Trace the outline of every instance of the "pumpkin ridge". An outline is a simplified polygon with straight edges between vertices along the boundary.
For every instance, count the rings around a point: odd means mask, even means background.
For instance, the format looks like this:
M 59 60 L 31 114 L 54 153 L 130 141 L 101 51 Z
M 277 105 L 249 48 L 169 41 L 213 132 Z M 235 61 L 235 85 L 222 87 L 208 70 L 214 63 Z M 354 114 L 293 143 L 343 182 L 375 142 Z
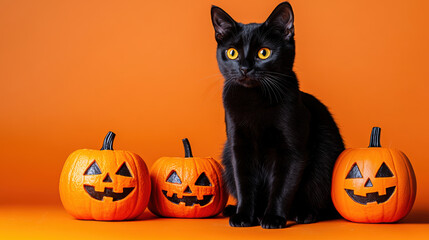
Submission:
M 145 208 L 144 205 L 147 205 L 150 194 L 151 187 L 150 186 L 150 177 L 143 180 L 148 180 L 146 181 L 141 181 L 143 182 L 137 181 L 136 183 L 136 187 L 138 190 L 138 195 L 136 201 L 135 199 L 135 204 L 134 211 L 132 211 L 130 217 L 134 218 L 139 216 L 139 213 L 136 211 L 142 211 L 138 209 L 143 209 L 143 213 Z M 148 169 L 147 171 L 147 166 L 142 164 L 143 159 L 139 156 L 138 155 L 131 152 L 126 152 L 129 154 L 133 161 L 135 166 L 139 169 L 141 169 L 142 170 L 138 172 L 134 171 L 136 175 L 138 174 L 139 179 L 141 176 L 139 175 L 144 175 L 148 176 L 149 174 Z M 148 197 L 145 197 L 145 192 L 148 191 Z M 149 188 L 147 187 L 148 185 L 149 183 Z M 148 188 L 148 190 L 145 189 Z
M 218 169 L 212 161 L 216 161 L 210 157 L 209 162 L 212 167 L 212 169 L 214 169 L 216 173 L 217 186 L 219 186 L 219 192 L 215 194 L 217 195 L 215 196 L 220 196 L 223 194 L 221 193 L 223 185 L 220 181 L 218 170 Z M 214 214 L 212 215 L 216 215 L 219 214 L 223 207 L 221 205 L 224 205 L 222 199 L 220 199 L 221 204 L 220 203 L 216 210 Z
M 408 178 L 411 183 L 412 181 L 410 171 L 410 170 L 407 163 L 405 161 L 404 164 L 406 166 L 408 174 Z M 408 202 L 407 206 L 409 206 L 411 201 L 412 196 L 410 193 L 410 196 L 408 198 Z M 402 155 L 402 151 L 401 154 L 402 158 L 404 158 L 403 153 Z
M 391 149 L 388 149 L 389 154 L 391 159 L 392 159 L 393 168 L 396 170 L 395 162 L 396 158 L 395 160 L 391 151 Z M 398 205 L 399 192 L 400 191 L 396 191 L 395 198 L 396 198 L 396 202 Z M 398 206 L 396 206 L 395 209 L 394 214 L 393 213 L 392 217 L 393 219 L 395 215 L 396 217 L 396 214 L 398 210 Z M 399 184 L 398 180 L 397 182 L 397 186 Z M 392 220 L 391 218 L 390 220 Z
M 120 167 L 123 163 L 124 164 L 129 168 L 131 167 L 129 166 L 127 166 L 127 161 L 129 161 L 129 153 L 126 151 L 122 152 L 116 151 L 114 151 L 115 155 L 116 162 L 118 163 L 115 165 Z M 135 185 L 134 193 L 129 193 L 132 194 L 137 194 L 137 196 L 134 197 L 130 203 L 134 205 L 130 208 L 131 207 L 127 207 L 128 213 L 127 211 L 126 213 L 126 217 L 123 219 L 130 217 L 133 210 L 128 210 L 129 209 L 134 209 L 135 211 L 135 207 L 136 207 L 134 203 L 135 203 L 136 199 L 138 199 L 138 192 L 140 190 L 138 187 L 138 182 L 136 182 L 136 187 Z M 123 162 L 118 164 L 119 160 L 119 158 L 118 156 L 121 152 L 121 155 L 125 155 L 122 157 L 125 158 Z M 115 215 L 117 211 L 118 213 L 118 206 L 119 208 L 118 204 L 115 209 Z M 135 176 L 133 177 L 137 177 L 137 175 L 136 174 L 130 174 Z M 124 191 L 124 186 L 122 186 L 122 191 Z
M 72 186 L 71 184 L 67 184 L 68 188 L 66 199 L 70 199 L 70 194 L 72 191 Z M 71 181 L 72 177 L 72 175 L 70 171 L 67 175 L 67 183 Z M 76 161 L 74 161 L 73 163 L 72 161 L 72 166 L 68 169 L 75 169 L 76 163 Z M 80 152 L 76 151 L 75 152 L 73 152 L 77 154 L 73 154 L 76 155 L 78 160 L 80 156 Z M 73 207 L 73 208 L 77 208 L 75 207 L 75 203 L 74 201 L 66 200 L 70 202 Z M 69 160 L 68 158 L 67 161 Z
M 417 183 L 415 178 L 415 174 L 411 164 L 407 156 L 402 152 L 400 152 L 403 158 L 404 159 L 406 160 L 405 164 L 407 168 L 407 170 L 409 174 L 409 180 L 413 187 L 411 191 L 417 192 Z M 415 199 L 415 195 L 411 194 L 410 193 L 408 204 L 408 212 L 404 217 L 408 215 L 411 210 L 412 206 L 414 205 Z
M 119 151 L 114 151 L 113 148 L 113 142 L 115 135 L 111 136 L 111 141 L 106 144 L 108 144 L 105 149 L 105 142 L 108 141 L 110 132 L 106 135 L 105 141 L 104 139 L 102 150 L 112 150 L 114 155 L 115 163 L 116 166 L 120 166 L 120 164 L 118 164 L 119 160 Z M 117 216 L 118 212 L 119 204 L 117 204 L 116 206 L 115 204 L 113 216 Z M 115 182 L 116 188 L 117 190 L 118 188 L 118 181 Z M 126 160 L 125 158 L 124 162 L 124 164 Z M 123 218 L 122 215 L 121 218 Z M 135 190 L 137 190 L 136 188 Z M 123 189 L 122 191 L 124 191 Z
M 151 203 L 148 205 L 150 206 L 149 210 L 153 212 L 155 215 L 160 216 L 161 216 L 157 210 L 157 208 L 152 204 L 156 204 L 154 203 L 158 202 L 158 196 L 154 193 L 158 192 L 158 184 L 157 186 L 155 177 L 159 175 L 161 170 L 161 168 L 157 166 L 162 162 L 162 158 L 161 157 L 161 161 L 157 161 L 153 164 L 151 173 L 154 170 L 152 169 L 157 169 L 157 172 L 155 176 L 154 174 L 154 179 L 152 180 L 151 178 L 151 184 L 153 184 L 151 195 Z M 155 199 L 152 199 L 152 195 L 153 197 Z M 152 179 L 152 174 L 151 177 Z
M 138 214 L 134 213 L 139 210 L 140 206 L 141 207 L 139 203 L 144 200 L 143 197 L 142 195 L 141 197 L 141 193 L 143 186 L 141 186 L 140 181 L 137 181 L 136 183 L 136 187 L 135 187 L 137 192 L 134 194 L 137 194 L 137 197 L 134 202 L 133 200 L 134 206 L 134 210 L 130 212 L 130 214 L 126 217 L 129 218 L 133 218 L 137 217 Z M 142 167 L 138 165 L 140 164 L 138 160 L 134 155 L 134 154 L 130 152 L 126 152 L 134 163 L 134 166 L 138 166 L 139 169 Z M 136 171 L 131 171 L 134 172 L 134 177 L 140 177 Z

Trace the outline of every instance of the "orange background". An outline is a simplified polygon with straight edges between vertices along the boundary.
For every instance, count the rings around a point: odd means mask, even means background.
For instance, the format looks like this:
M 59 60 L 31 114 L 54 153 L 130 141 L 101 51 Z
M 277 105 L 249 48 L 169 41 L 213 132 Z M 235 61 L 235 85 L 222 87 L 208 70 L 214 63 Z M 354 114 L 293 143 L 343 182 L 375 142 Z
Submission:
M 214 4 L 224 8 L 235 20 L 246 23 L 264 21 L 280 1 L 200 1 L 40 1 L 0 1 L 0 170 L 0 204 L 59 204 L 58 182 L 63 162 L 72 151 L 82 148 L 100 148 L 105 134 L 110 130 L 118 134 L 113 148 L 133 151 L 141 156 L 149 166 L 160 156 L 183 156 L 181 138 L 188 137 L 192 144 L 194 155 L 219 157 L 225 140 L 224 119 L 221 95 L 223 80 L 218 70 L 215 55 L 216 44 L 210 18 L 210 5 Z M 426 153 L 429 115 L 429 33 L 426 28 L 429 21 L 429 0 L 394 1 L 329 0 L 299 1 L 291 1 L 294 8 L 297 52 L 295 67 L 303 91 L 314 94 L 330 108 L 340 128 L 347 147 L 364 147 L 368 145 L 371 126 L 382 126 L 382 146 L 398 148 L 407 154 L 413 164 L 417 177 L 418 189 L 415 210 L 428 210 L 429 160 Z

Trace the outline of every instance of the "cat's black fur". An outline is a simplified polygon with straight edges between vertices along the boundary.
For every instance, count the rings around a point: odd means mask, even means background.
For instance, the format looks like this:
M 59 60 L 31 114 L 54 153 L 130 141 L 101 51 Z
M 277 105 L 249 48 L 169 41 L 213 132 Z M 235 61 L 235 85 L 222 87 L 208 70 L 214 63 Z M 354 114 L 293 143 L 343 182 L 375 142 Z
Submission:
M 223 152 L 224 178 L 229 191 L 237 200 L 237 206 L 229 206 L 224 213 L 230 212 L 230 225 L 237 227 L 260 225 L 264 228 L 285 228 L 287 219 L 295 220 L 299 223 L 309 223 L 329 218 L 337 214 L 333 206 L 330 195 L 332 170 L 337 157 L 344 149 L 343 141 L 336 125 L 329 111 L 321 102 L 311 95 L 300 91 L 299 86 L 293 67 L 295 52 L 293 14 L 290 4 L 285 2 L 277 6 L 267 20 L 261 24 L 243 24 L 235 22 L 226 12 L 214 5 L 211 10 L 212 20 L 218 44 L 217 57 L 219 68 L 225 79 L 223 94 L 227 139 Z M 258 59 L 258 50 L 265 47 L 272 50 L 271 56 L 265 60 Z M 227 58 L 226 51 L 232 47 L 238 51 L 239 57 L 234 60 Z

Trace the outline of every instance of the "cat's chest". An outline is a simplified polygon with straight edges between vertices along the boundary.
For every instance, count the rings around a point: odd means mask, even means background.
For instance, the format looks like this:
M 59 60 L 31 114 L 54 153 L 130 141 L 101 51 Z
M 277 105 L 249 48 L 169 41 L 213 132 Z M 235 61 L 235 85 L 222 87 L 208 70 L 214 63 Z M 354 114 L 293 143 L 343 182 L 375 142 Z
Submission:
M 261 93 L 259 89 L 236 89 L 238 90 L 231 91 L 224 95 L 223 101 L 225 110 L 228 114 L 238 121 L 249 121 L 253 120 L 258 121 L 265 121 L 272 120 L 278 116 L 281 111 L 281 107 L 271 104 Z
M 259 142 L 270 142 L 275 139 L 278 140 L 284 132 L 285 125 L 287 125 L 288 119 L 287 115 L 280 107 L 264 108 L 239 107 L 235 108 L 225 108 L 226 124 L 229 131 L 243 133 L 241 135 L 254 141 Z
M 233 139 L 239 142 L 245 142 L 257 153 L 265 153 L 269 149 L 284 148 L 285 144 L 285 140 L 288 138 L 286 134 L 287 132 L 285 126 L 274 121 L 255 121 L 255 119 L 251 120 L 237 121 L 237 119 L 234 121 L 227 121 L 227 127 L 232 134 Z

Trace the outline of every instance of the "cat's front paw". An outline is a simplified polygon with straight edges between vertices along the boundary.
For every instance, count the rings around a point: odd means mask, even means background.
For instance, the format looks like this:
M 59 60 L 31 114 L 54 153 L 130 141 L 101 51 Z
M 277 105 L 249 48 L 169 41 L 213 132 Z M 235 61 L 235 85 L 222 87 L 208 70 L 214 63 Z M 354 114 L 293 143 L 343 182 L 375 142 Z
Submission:
M 272 215 L 265 215 L 262 219 L 260 223 L 261 227 L 265 229 L 274 229 L 285 228 L 286 226 L 286 218 L 280 216 Z
M 235 227 L 246 227 L 257 226 L 258 224 L 256 220 L 256 218 L 252 217 L 242 214 L 234 214 L 230 217 L 229 222 L 230 226 Z
M 309 213 L 307 214 L 303 214 L 296 216 L 295 221 L 299 224 L 306 224 L 313 223 L 318 221 L 318 218 L 316 214 L 313 214 Z

